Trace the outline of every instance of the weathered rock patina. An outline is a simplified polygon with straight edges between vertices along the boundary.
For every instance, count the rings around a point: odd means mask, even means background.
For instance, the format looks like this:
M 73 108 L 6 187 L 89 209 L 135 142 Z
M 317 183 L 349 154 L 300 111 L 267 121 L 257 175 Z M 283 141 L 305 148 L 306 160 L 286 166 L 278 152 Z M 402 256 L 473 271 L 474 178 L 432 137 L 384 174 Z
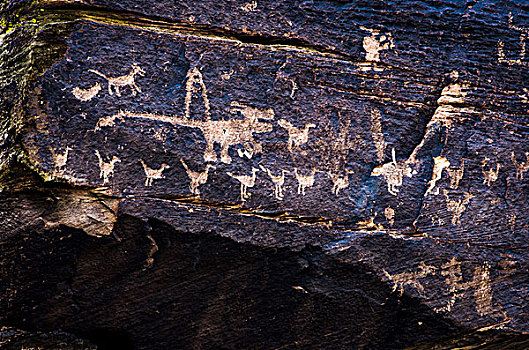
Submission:
M 525 51 L 529 33 L 529 6 L 515 1 L 232 1 L 221 4 L 204 1 L 66 1 L 10 1 L 0 3 L 0 145 L 0 183 L 1 257 L 0 324 L 32 332 L 65 331 L 104 347 L 112 336 L 131 348 L 383 348 L 477 346 L 485 342 L 497 347 L 527 344 L 528 319 L 529 97 L 529 60 Z

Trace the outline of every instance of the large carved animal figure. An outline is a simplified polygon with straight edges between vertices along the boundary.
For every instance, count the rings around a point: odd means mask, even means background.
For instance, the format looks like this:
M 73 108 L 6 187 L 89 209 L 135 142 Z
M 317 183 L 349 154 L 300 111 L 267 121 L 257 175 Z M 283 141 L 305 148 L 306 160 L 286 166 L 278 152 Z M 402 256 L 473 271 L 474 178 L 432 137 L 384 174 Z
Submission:
M 253 133 L 263 133 L 272 131 L 272 124 L 260 121 L 259 119 L 271 120 L 275 117 L 272 110 L 263 111 L 237 104 L 232 108 L 241 113 L 245 119 L 215 120 L 208 120 L 204 121 L 146 113 L 134 113 L 126 111 L 120 111 L 120 115 L 131 118 L 139 118 L 165 122 L 175 125 L 185 126 L 193 128 L 199 128 L 202 132 L 206 141 L 206 148 L 204 154 L 204 160 L 207 162 L 213 162 L 217 160 L 217 156 L 214 149 L 214 143 L 219 144 L 221 149 L 220 154 L 222 162 L 230 164 L 232 160 L 228 153 L 229 147 L 239 144 L 243 146 L 248 154 L 260 153 L 263 150 L 261 144 L 254 139 Z

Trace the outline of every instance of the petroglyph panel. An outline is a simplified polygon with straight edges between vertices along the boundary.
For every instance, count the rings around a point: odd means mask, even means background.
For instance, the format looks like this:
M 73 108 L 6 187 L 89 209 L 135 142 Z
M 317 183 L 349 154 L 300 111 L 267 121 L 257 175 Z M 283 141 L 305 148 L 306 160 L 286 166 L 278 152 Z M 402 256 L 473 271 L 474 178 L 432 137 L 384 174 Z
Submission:
M 184 271 L 198 283 L 186 284 L 207 303 L 193 301 L 166 317 L 191 309 L 197 318 L 185 332 L 222 340 L 231 335 L 218 320 L 226 320 L 238 330 L 285 329 L 285 338 L 272 346 L 335 347 L 346 337 L 354 347 L 380 348 L 413 346 L 432 333 L 439 337 L 485 326 L 529 332 L 528 309 L 527 252 L 529 192 L 529 73 L 526 50 L 529 14 L 522 3 L 482 1 L 391 1 L 229 1 L 220 6 L 207 1 L 124 1 L 91 0 L 61 8 L 62 1 L 37 2 L 46 10 L 34 17 L 13 17 L 13 29 L 0 23 L 0 167 L 21 163 L 26 172 L 1 172 L 1 215 L 12 236 L 13 256 L 22 260 L 19 231 L 36 227 L 39 238 L 61 234 L 59 244 L 69 242 L 73 258 L 50 255 L 56 261 L 71 261 L 70 271 L 91 270 L 93 255 L 84 250 L 100 245 L 110 250 L 133 244 L 127 255 L 140 262 L 133 281 L 148 281 L 152 271 Z M 253 309 L 218 296 L 231 289 L 238 300 L 257 300 L 256 305 L 267 305 L 271 294 L 295 316 L 232 324 L 234 310 Z M 77 293 L 71 305 L 85 305 L 84 290 L 68 277 L 42 304 L 63 300 L 65 293 Z M 86 317 L 64 325 L 66 311 L 49 306 L 53 313 L 27 309 L 57 319 L 58 328 L 84 323 Z M 296 343 L 291 334 L 305 333 L 308 327 L 327 343 Z M 324 305 L 334 322 L 313 322 L 314 305 Z M 35 177 L 39 187 L 12 197 L 6 186 L 15 183 L 23 189 Z M 82 231 L 97 236 L 100 229 L 108 240 L 85 241 Z M 401 314 L 408 328 L 389 323 Z M 19 322 L 20 307 L 5 306 Z M 406 338 L 400 334 L 384 335 L 388 329 L 404 330 Z M 285 274 L 288 283 L 268 278 Z M 110 272 L 120 265 L 103 262 Z M 371 343 L 365 339 L 383 339 L 393 342 Z M 119 204 L 119 210 L 106 203 L 108 198 Z M 132 227 L 133 233 L 121 236 L 121 230 Z M 121 255 L 118 260 L 128 267 L 130 261 Z M 154 313 L 141 308 L 140 318 Z M 3 272 L 13 267 L 8 257 Z M 257 349 L 270 341 L 266 334 Z

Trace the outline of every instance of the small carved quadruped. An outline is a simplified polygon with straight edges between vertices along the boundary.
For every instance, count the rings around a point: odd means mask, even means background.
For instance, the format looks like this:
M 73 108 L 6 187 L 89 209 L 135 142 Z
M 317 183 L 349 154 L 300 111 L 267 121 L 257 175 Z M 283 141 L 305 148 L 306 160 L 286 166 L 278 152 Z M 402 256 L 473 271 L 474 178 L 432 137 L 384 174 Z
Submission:
M 143 76 L 146 72 L 134 62 L 132 65 L 131 71 L 126 75 L 115 77 L 109 77 L 102 73 L 94 69 L 90 69 L 89 71 L 102 77 L 108 82 L 108 89 L 109 95 L 113 95 L 112 87 L 115 89 L 116 96 L 120 97 L 121 95 L 119 88 L 129 86 L 132 91 L 132 95 L 135 96 L 137 92 L 141 92 L 141 89 L 136 85 L 135 81 L 135 77 L 137 74 Z

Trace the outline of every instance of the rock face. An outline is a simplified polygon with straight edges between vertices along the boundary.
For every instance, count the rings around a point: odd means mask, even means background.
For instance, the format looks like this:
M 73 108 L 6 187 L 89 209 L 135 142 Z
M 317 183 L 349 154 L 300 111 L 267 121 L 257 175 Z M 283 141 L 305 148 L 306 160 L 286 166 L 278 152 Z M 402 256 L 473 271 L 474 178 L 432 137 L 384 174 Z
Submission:
M 36 332 L 64 331 L 105 348 L 157 349 L 170 348 L 225 349 L 334 348 L 386 349 L 477 346 L 486 343 L 492 348 L 529 346 L 525 335 L 529 330 L 529 221 L 529 57 L 525 57 L 529 31 L 529 6 L 513 1 L 284 1 L 274 0 L 214 2 L 202 1 L 7 0 L 0 4 L 0 223 L 0 325 Z

